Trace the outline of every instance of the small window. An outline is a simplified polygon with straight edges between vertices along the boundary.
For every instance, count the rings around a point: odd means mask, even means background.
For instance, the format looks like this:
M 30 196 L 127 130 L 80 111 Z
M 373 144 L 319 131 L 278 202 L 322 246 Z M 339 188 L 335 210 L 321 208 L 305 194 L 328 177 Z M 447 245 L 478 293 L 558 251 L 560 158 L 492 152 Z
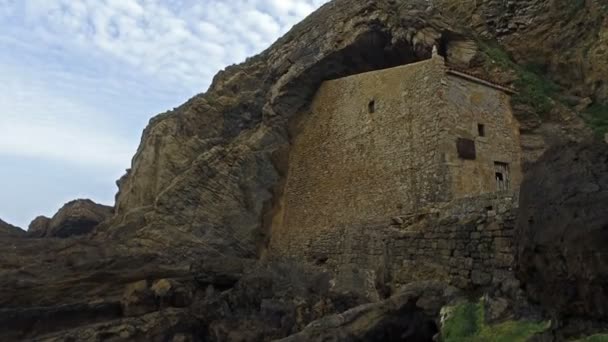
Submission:
M 458 138 L 457 143 L 457 149 L 459 157 L 463 159 L 471 160 L 475 160 L 476 158 L 476 150 L 475 143 L 473 140 L 461 138 Z
M 368 112 L 371 113 L 375 113 L 376 107 L 376 105 L 375 100 L 371 100 L 368 104 Z
M 486 135 L 485 129 L 485 125 L 483 124 L 478 124 L 478 133 L 480 137 L 485 137 Z
M 506 191 L 510 190 L 510 185 L 509 164 L 500 162 L 495 162 L 495 174 L 496 186 L 498 191 Z

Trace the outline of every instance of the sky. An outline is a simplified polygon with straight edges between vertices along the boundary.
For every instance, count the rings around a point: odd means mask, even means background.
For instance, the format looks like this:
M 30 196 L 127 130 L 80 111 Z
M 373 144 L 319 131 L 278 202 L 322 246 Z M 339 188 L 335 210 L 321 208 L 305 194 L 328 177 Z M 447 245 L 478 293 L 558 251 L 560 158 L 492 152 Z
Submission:
M 196 94 L 206 91 L 214 75 L 228 65 L 241 62 L 264 49 L 327 0 L 0 0 L 0 219 L 27 229 L 30 220 L 40 215 L 51 216 L 65 203 L 75 198 L 89 198 L 99 203 L 113 205 L 117 189 L 115 182 L 129 167 L 140 140 L 142 131 L 151 117 L 177 106 Z

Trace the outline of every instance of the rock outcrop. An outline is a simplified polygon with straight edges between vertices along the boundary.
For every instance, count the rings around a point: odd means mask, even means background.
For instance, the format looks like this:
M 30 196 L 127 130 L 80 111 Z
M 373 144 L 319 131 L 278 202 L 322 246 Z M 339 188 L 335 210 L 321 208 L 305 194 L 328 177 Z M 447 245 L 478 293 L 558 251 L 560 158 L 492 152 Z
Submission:
M 482 75 L 490 75 L 495 81 L 514 85 L 519 91 L 514 100 L 514 113 L 522 126 L 521 144 L 524 151 L 524 165 L 529 166 L 542 155 L 550 146 L 572 140 L 580 141 L 581 137 L 589 136 L 589 129 L 580 117 L 588 116 L 585 112 L 589 105 L 607 104 L 608 98 L 608 60 L 607 56 L 608 22 L 608 5 L 603 1 L 534 0 L 511 1 L 477 0 L 436 0 L 435 5 L 444 16 L 470 27 L 478 38 L 478 45 L 482 52 L 471 61 L 472 71 Z
M 566 87 L 567 91 L 581 99 L 590 98 L 604 102 L 608 100 L 608 51 L 606 47 L 608 43 L 608 6 L 604 1 L 536 0 L 508 1 L 481 0 L 436 0 L 435 3 L 441 13 L 472 28 L 480 38 L 499 41 L 515 60 L 522 64 L 534 64 L 541 67 L 553 81 Z M 572 69 L 573 64 L 578 68 Z
M 102 222 L 112 217 L 114 208 L 98 204 L 90 200 L 84 200 L 80 199 L 67 203 L 50 219 L 43 216 L 39 216 L 30 223 L 28 232 L 30 237 L 50 237 L 65 238 L 73 236 L 85 235 L 91 232 Z
M 518 255 L 518 275 L 527 294 L 551 313 L 553 317 L 567 322 L 573 318 L 608 321 L 608 255 L 606 251 L 608 240 L 608 212 L 605 207 L 608 202 L 608 146 L 600 141 L 581 145 L 570 144 L 551 149 L 530 172 L 522 186 L 519 221 L 517 225 Z
M 78 340 L 89 340 L 89 333 L 110 334 L 116 332 L 116 338 L 120 337 L 124 326 L 132 334 L 122 339 L 139 338 L 143 340 L 154 339 L 154 328 L 163 337 L 174 325 L 188 329 L 183 325 L 192 316 L 181 307 L 178 293 L 194 285 L 189 260 L 172 260 L 166 257 L 171 251 L 153 251 L 141 246 L 126 246 L 120 243 L 104 241 L 98 242 L 86 238 L 74 239 L 45 238 L 41 239 L 22 238 L 18 239 L 0 239 L 2 254 L 0 261 L 0 331 L 0 340 L 5 341 L 35 340 L 43 336 L 52 336 L 58 341 L 73 336 Z M 133 283 L 145 281 L 149 291 L 144 291 L 149 297 L 132 294 Z M 171 287 L 164 292 L 161 286 L 153 286 L 160 280 L 170 281 Z
M 0 238 L 3 236 L 13 236 L 11 237 L 18 236 L 23 236 L 25 235 L 25 231 L 20 228 L 17 227 L 0 220 Z
M 572 55 L 587 51 L 586 42 L 601 51 L 601 43 L 594 38 L 606 32 L 597 13 L 605 13 L 605 9 L 594 2 L 575 12 L 571 21 L 563 6 L 554 11 L 552 5 L 561 1 L 527 1 L 525 6 L 515 3 L 508 8 L 495 1 L 439 1 L 429 8 L 429 1 L 403 1 L 335 0 L 323 6 L 265 51 L 240 65 L 229 67 L 218 74 L 207 92 L 196 96 L 180 107 L 151 119 L 129 171 L 119 182 L 115 219 L 102 230 L 105 236 L 136 236 L 149 242 L 158 241 L 158 235 L 170 229 L 176 233 L 173 240 L 179 249 L 183 242 L 204 239 L 208 248 L 228 248 L 240 257 L 255 257 L 268 239 L 269 214 L 282 187 L 286 159 L 290 146 L 290 125 L 308 106 L 314 93 L 323 80 L 384 68 L 428 58 L 435 44 L 448 56 L 448 62 L 484 72 L 506 84 L 515 84 L 522 76 L 515 71 L 518 62 L 528 63 L 537 55 L 544 69 L 551 71 L 548 77 L 557 76 L 562 65 L 571 65 L 568 70 L 585 70 L 580 76 L 568 78 L 568 89 L 580 89 L 575 96 L 602 99 L 603 80 L 608 78 L 603 69 L 596 70 L 583 58 L 560 57 L 547 42 L 554 42 L 557 37 L 567 37 L 559 43 L 573 47 Z M 555 101 L 556 117 L 546 124 L 534 107 L 522 104 L 516 113 L 524 125 L 522 139 L 527 162 L 533 162 L 555 139 L 576 138 L 587 133 L 581 119 Z M 498 40 L 504 45 L 511 64 L 500 65 L 474 43 L 481 38 Z M 514 21 L 524 23 L 511 30 L 495 13 L 510 13 Z M 451 5 L 466 8 L 472 4 L 470 15 L 455 17 Z M 595 19 L 580 29 L 576 25 L 590 12 Z M 568 21 L 561 29 L 558 24 Z
M 355 306 L 368 303 L 367 299 L 357 293 L 343 289 L 360 287 L 364 284 L 354 282 L 347 284 L 322 268 L 304 265 L 293 261 L 280 261 L 282 262 L 262 263 L 249 269 L 245 275 L 230 289 L 222 292 L 222 287 L 209 286 L 207 282 L 198 283 L 206 287 L 205 296 L 193 305 L 193 311 L 201 322 L 206 322 L 207 330 L 204 339 L 210 341 L 267 341 L 286 337 L 301 330 L 311 322 L 327 315 L 342 312 Z
M 519 80 L 512 65 L 531 62 L 541 45 L 545 50 L 541 65 L 555 73 L 563 69 L 562 77 L 577 97 L 603 98 L 606 77 L 603 60 L 594 57 L 592 64 L 581 53 L 593 50 L 594 56 L 603 56 L 602 45 L 593 45 L 595 37 L 605 37 L 605 22 L 597 18 L 607 10 L 597 1 L 589 0 L 564 31 L 558 27 L 565 14 L 559 10 L 543 10 L 557 1 L 528 0 L 535 21 L 516 30 L 495 29 L 478 29 L 471 17 L 451 18 L 450 8 L 438 1 L 432 7 L 427 0 L 335 0 L 323 6 L 261 54 L 218 73 L 207 93 L 198 95 L 176 109 L 153 118 L 145 131 L 129 172 L 119 180 L 115 209 L 80 201 L 68 204 L 52 219 L 41 218 L 32 223 L 34 237 L 68 237 L 85 234 L 78 239 L 17 239 L 0 237 L 0 340 L 169 340 L 244 341 L 280 339 L 304 330 L 303 336 L 318 336 L 313 324 L 307 331 L 308 323 L 384 296 L 367 287 L 364 291 L 349 291 L 370 285 L 354 283 L 366 278 L 345 276 L 340 280 L 321 270 L 310 269 L 299 260 L 280 266 L 254 265 L 264 254 L 270 232 L 271 218 L 281 192 L 293 133 L 292 127 L 324 80 L 418 61 L 430 57 L 434 44 L 448 56 L 448 62 L 493 73 L 497 66 L 479 53 L 478 38 L 498 38 L 511 55 L 500 81 L 511 85 Z M 358 324 L 377 314 L 386 315 L 368 326 L 375 337 L 383 327 L 394 328 L 393 319 L 405 317 L 412 322 L 430 319 L 437 305 L 409 305 L 398 298 L 352 311 L 344 322 L 334 316 L 319 325 L 328 327 L 327 336 L 340 336 L 338 331 L 369 336 Z M 536 154 L 542 152 L 551 140 L 548 136 L 575 136 L 580 121 L 569 111 L 547 126 L 536 115 L 524 126 Z M 477 1 L 472 16 L 480 15 L 482 27 L 490 25 L 490 17 L 483 13 L 501 13 L 504 2 L 519 8 L 518 2 Z M 523 277 L 530 285 L 530 294 L 535 297 L 534 284 L 558 284 L 563 280 L 542 272 L 544 279 L 531 279 L 525 263 L 521 268 Z M 576 272 L 585 291 L 596 289 L 597 280 Z M 555 44 L 572 47 L 573 57 L 562 57 L 549 47 Z M 584 13 L 592 14 L 593 30 L 577 23 Z M 559 240 L 553 256 L 558 257 L 566 243 Z M 580 308 L 575 313 L 593 313 L 598 307 Z M 603 270 L 592 263 L 583 270 Z M 528 109 L 518 111 L 525 120 Z M 536 197 L 530 210 L 536 213 Z M 590 295 L 577 292 L 586 300 Z
M 43 216 L 38 216 L 29 224 L 28 229 L 28 236 L 32 237 L 41 238 L 46 236 L 51 220 L 50 218 Z
M 266 240 L 264 215 L 270 211 L 275 193 L 280 190 L 285 157 L 290 145 L 288 123 L 307 107 L 317 88 L 323 80 L 406 63 L 430 57 L 432 47 L 442 38 L 442 32 L 454 30 L 438 16 L 424 12 L 427 2 L 415 1 L 410 4 L 399 4 L 389 1 L 342 1 L 330 2 L 293 29 L 267 50 L 243 64 L 229 67 L 217 75 L 207 93 L 195 97 L 175 110 L 154 118 L 144 132 L 141 144 L 134 158 L 131 170 L 119 181 L 120 191 L 117 197 L 116 219 L 104 233 L 111 236 L 135 234 L 141 239 L 154 240 L 159 231 L 178 230 L 175 242 L 203 239 L 208 247 L 226 249 L 240 257 L 255 257 Z M 144 217 L 135 224 L 122 224 L 136 217 Z
M 423 282 L 408 284 L 396 295 L 382 302 L 360 306 L 339 314 L 330 315 L 312 323 L 299 333 L 279 341 L 286 342 L 331 341 L 386 341 L 390 342 L 405 341 L 420 342 L 433 341 L 438 332 L 440 310 L 452 300 L 456 299 L 457 289 L 435 282 Z

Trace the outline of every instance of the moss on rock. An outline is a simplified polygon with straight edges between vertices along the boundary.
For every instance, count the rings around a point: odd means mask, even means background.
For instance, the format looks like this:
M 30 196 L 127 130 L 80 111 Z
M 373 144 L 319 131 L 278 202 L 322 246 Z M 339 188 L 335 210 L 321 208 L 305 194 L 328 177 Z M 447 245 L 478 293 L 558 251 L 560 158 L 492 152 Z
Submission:
M 516 63 L 502 47 L 496 42 L 480 42 L 479 44 L 486 57 L 490 59 L 493 63 L 504 69 L 509 69 L 515 71 L 517 78 L 514 84 L 518 91 L 513 97 L 513 103 L 527 105 L 534 109 L 537 114 L 542 117 L 546 115 L 551 111 L 554 100 L 560 88 L 545 75 L 543 64 L 531 64 L 522 66 Z
M 589 125 L 594 131 L 598 135 L 602 136 L 608 132 L 608 105 L 602 104 L 597 103 L 587 108 L 583 114 L 583 116 Z
M 448 342 L 466 341 L 475 342 L 510 342 L 525 341 L 534 335 L 544 331 L 549 328 L 549 322 L 537 322 L 525 320 L 516 321 L 512 320 L 493 325 L 489 325 L 485 323 L 485 313 L 483 305 L 480 302 L 476 303 L 466 302 L 447 309 L 449 312 L 446 319 L 443 324 L 441 334 L 443 341 Z

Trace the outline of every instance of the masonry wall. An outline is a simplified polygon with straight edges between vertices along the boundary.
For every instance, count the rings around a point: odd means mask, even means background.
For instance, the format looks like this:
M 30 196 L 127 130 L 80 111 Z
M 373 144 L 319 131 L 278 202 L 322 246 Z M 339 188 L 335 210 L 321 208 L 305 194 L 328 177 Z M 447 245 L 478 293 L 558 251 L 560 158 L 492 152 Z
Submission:
M 442 115 L 446 118 L 446 130 L 444 143 L 442 148 L 449 171 L 452 197 L 458 198 L 483 194 L 497 191 L 495 162 L 509 164 L 510 187 L 512 192 L 516 192 L 522 180 L 521 157 L 519 126 L 511 111 L 509 95 L 500 90 L 451 75 L 447 75 L 445 79 L 445 94 L 446 106 Z M 456 147 L 457 138 L 465 138 L 475 141 L 476 158 L 472 160 L 463 159 L 459 157 Z M 486 136 L 480 136 L 478 127 L 481 123 Z
M 446 200 L 448 196 L 443 157 L 437 150 L 441 141 L 441 117 L 437 115 L 442 104 L 437 97 L 444 71 L 443 60 L 429 60 L 423 62 L 357 75 L 323 83 L 313 102 L 311 113 L 306 114 L 298 125 L 290 154 L 289 167 L 282 208 L 273 226 L 273 247 L 295 254 L 304 250 L 309 237 L 323 235 L 339 226 L 369 224 L 385 220 L 387 216 L 409 212 L 434 202 Z M 369 105 L 372 100 L 375 108 L 370 114 Z
M 320 88 L 309 112 L 297 124 L 290 156 L 288 173 L 281 205 L 273 221 L 270 255 L 290 256 L 326 266 L 338 272 L 349 265 L 370 271 L 385 282 L 395 285 L 426 279 L 444 280 L 460 287 L 482 286 L 511 279 L 513 256 L 512 194 L 521 180 L 518 126 L 510 111 L 509 98 L 502 91 L 447 74 L 442 58 L 434 58 L 427 61 L 326 82 Z M 496 161 L 510 164 L 512 192 L 497 193 L 494 165 Z M 460 159 L 456 144 L 458 137 L 475 141 L 475 160 Z M 479 137 L 478 124 L 484 124 L 485 137 Z M 369 112 L 371 100 L 375 108 Z
M 507 290 L 517 289 L 518 285 L 513 273 L 515 246 L 514 232 L 517 207 L 517 198 L 506 195 L 488 194 L 449 202 L 434 204 L 410 215 L 393 217 L 372 225 L 341 226 L 310 237 L 305 249 L 298 256 L 299 260 L 324 266 L 337 273 L 354 268 L 372 273 L 379 283 L 383 283 L 395 289 L 401 285 L 417 281 L 430 280 L 443 281 L 463 289 L 501 285 Z

